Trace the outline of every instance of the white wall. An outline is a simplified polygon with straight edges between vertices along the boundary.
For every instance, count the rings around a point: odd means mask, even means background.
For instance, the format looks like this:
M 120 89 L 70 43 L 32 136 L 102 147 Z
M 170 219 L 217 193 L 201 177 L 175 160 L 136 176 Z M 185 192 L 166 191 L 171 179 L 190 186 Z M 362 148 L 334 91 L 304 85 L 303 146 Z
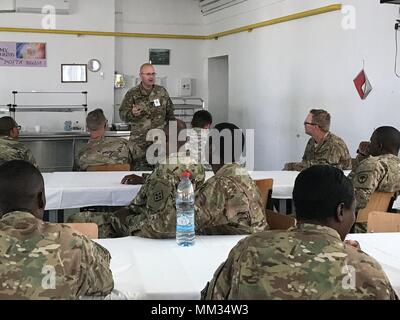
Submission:
M 255 154 L 256 169 L 281 169 L 286 161 L 300 160 L 307 138 L 302 123 L 310 108 L 320 107 L 328 109 L 332 116 L 332 131 L 345 139 L 353 156 L 359 141 L 368 139 L 374 128 L 381 125 L 393 125 L 400 128 L 398 121 L 399 79 L 393 75 L 394 39 L 393 26 L 400 7 L 393 5 L 382 5 L 376 0 L 349 0 L 343 3 L 353 5 L 356 10 L 356 30 L 344 30 L 341 26 L 343 13 L 335 12 L 307 18 L 208 41 L 135 38 L 78 37 L 72 36 L 7 33 L 0 33 L 0 41 L 44 41 L 48 43 L 48 68 L 0 68 L 0 104 L 9 103 L 11 90 L 89 90 L 89 106 L 105 108 L 108 119 L 112 119 L 112 104 L 120 103 L 126 90 L 133 85 L 133 76 L 137 76 L 139 66 L 148 59 L 148 48 L 166 48 L 171 50 L 171 62 L 169 66 L 155 66 L 160 76 L 167 76 L 167 88 L 172 96 L 178 95 L 179 80 L 183 77 L 195 78 L 195 95 L 208 100 L 208 58 L 229 55 L 229 120 L 244 128 L 256 128 Z M 115 25 L 116 31 L 156 33 L 197 34 L 204 35 L 331 4 L 331 1 L 312 0 L 251 0 L 207 17 L 202 17 L 196 1 L 180 0 L 115 0 L 117 15 L 114 21 L 114 0 L 74 0 L 72 15 L 57 17 L 57 28 L 113 31 Z M 89 73 L 89 82 L 84 85 L 61 85 L 59 66 L 64 62 L 86 62 L 91 58 L 98 58 L 103 64 L 104 80 L 97 74 Z M 361 69 L 363 58 L 366 63 L 366 70 L 374 89 L 366 101 L 360 100 L 351 81 Z M 40 27 L 39 15 L 0 14 L 0 26 Z M 44 126 L 62 125 L 61 115 L 44 116 L 40 114 L 27 117 L 25 121 L 32 123 L 42 122 Z M 127 88 L 113 90 L 113 69 L 128 75 Z
M 113 37 L 103 37 L 41 34 L 9 33 L 0 32 L 0 41 L 47 42 L 47 60 L 48 66 L 44 68 L 10 67 L 0 67 L 0 104 L 7 104 L 12 102 L 11 90 L 22 91 L 88 91 L 88 102 L 90 110 L 101 106 L 110 118 L 113 112 L 114 92 L 113 88 L 114 68 L 114 45 L 115 41 Z M 64 29 L 106 31 L 114 31 L 115 27 L 114 10 L 114 0 L 88 0 L 82 1 L 72 0 L 72 13 L 68 15 L 60 15 L 56 17 L 56 29 Z M 84 120 L 84 114 L 79 112 L 72 113 L 18 113 L 16 117 L 17 121 L 32 130 L 35 124 L 41 125 L 44 130 L 62 130 L 64 120 Z M 98 58 L 102 63 L 102 72 L 104 72 L 104 79 L 101 78 L 99 73 L 92 73 L 88 71 L 88 82 L 81 84 L 61 84 L 61 63 L 86 63 L 92 58 Z M 41 28 L 42 15 L 38 14 L 6 13 L 0 13 L 0 26 L 5 27 Z M 66 96 L 62 96 L 58 103 L 66 103 L 70 101 Z M 36 104 L 39 100 L 39 96 L 30 102 Z
M 400 96 L 399 88 L 400 80 L 393 75 L 394 55 L 394 32 L 393 28 L 399 7 L 394 5 L 382 5 L 376 0 L 351 0 L 345 2 L 356 8 L 356 30 L 344 30 L 341 26 L 343 15 L 339 11 L 276 25 L 222 38 L 217 41 L 208 41 L 206 45 L 206 57 L 229 54 L 229 119 L 244 128 L 252 128 L 256 129 L 255 146 L 255 159 L 256 169 L 280 170 L 285 162 L 300 160 L 308 137 L 304 133 L 303 120 L 311 108 L 320 107 L 328 109 L 332 116 L 332 131 L 342 137 L 347 143 L 353 156 L 359 141 L 368 139 L 375 127 L 382 125 L 392 125 L 399 128 L 398 103 Z M 207 32 L 216 32 L 289 14 L 331 4 L 331 1 L 291 1 L 279 2 L 271 6 L 265 6 L 272 1 L 248 0 L 245 8 L 233 7 L 216 16 L 207 18 Z M 366 63 L 366 71 L 374 88 L 367 100 L 363 101 L 357 95 L 352 81 L 361 69 L 363 58 Z
M 139 38 L 116 38 L 116 60 L 115 65 L 118 72 L 124 74 L 127 80 L 126 88 L 115 90 L 115 103 L 120 104 L 127 90 L 134 85 L 134 79 L 138 77 L 140 65 L 149 60 L 149 48 L 155 48 L 170 49 L 170 65 L 155 65 L 157 76 L 167 77 L 167 90 L 171 96 L 179 96 L 179 82 L 181 78 L 195 78 L 194 92 L 192 96 L 206 98 L 206 88 L 207 60 L 204 53 L 205 41 L 200 40 L 161 39 Z M 116 26 L 117 31 L 125 32 L 146 33 L 203 35 L 203 24 L 200 11 L 195 1 L 179 0 L 165 0 L 161 1 L 151 0 L 116 0 L 117 17 Z

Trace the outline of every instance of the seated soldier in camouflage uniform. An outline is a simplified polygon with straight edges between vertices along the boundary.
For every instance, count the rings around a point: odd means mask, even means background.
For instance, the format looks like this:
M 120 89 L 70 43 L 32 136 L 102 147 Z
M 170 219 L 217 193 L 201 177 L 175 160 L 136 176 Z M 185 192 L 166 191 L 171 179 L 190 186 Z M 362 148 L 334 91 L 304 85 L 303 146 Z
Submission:
M 90 133 L 90 138 L 86 146 L 79 151 L 74 163 L 74 171 L 85 171 L 89 165 L 115 164 L 132 164 L 132 159 L 130 151 L 128 147 L 128 142 L 126 139 L 113 137 L 105 137 L 105 133 L 107 125 L 107 121 L 102 110 L 103 109 L 95 109 L 89 113 L 86 119 L 87 127 Z
M 18 142 L 19 132 L 20 128 L 13 118 L 7 116 L 0 118 L 0 164 L 12 160 L 24 160 L 29 162 L 36 166 L 37 166 L 36 161 L 33 155 L 29 149 L 22 143 Z
M 187 130 L 188 141 L 186 144 L 187 149 L 190 153 L 190 156 L 195 159 L 204 166 L 205 170 L 210 171 L 212 170 L 211 165 L 207 161 L 205 157 L 205 148 L 208 138 L 208 134 L 210 127 L 212 123 L 212 115 L 206 110 L 200 110 L 194 113 L 191 123 L 192 128 Z
M 110 255 L 107 250 L 78 232 L 66 225 L 46 223 L 42 221 L 45 204 L 44 182 L 41 173 L 31 164 L 25 161 L 13 160 L 0 165 L 0 299 L 76 299 L 84 295 L 90 295 L 103 296 L 109 294 L 113 288 L 113 280 L 110 268 Z
M 289 229 L 260 232 L 241 240 L 231 251 L 226 261 L 217 269 L 212 280 L 202 291 L 202 299 L 289 299 L 397 299 L 396 295 L 388 279 L 377 261 L 363 252 L 356 241 L 347 241 L 343 242 L 355 220 L 355 199 L 353 186 L 350 179 L 344 176 L 341 170 L 328 165 L 316 165 L 301 172 L 296 179 L 293 192 L 293 198 L 296 209 L 298 222 L 296 226 Z
M 387 126 L 383 126 L 376 129 L 373 133 L 368 147 L 364 146 L 363 149 L 364 160 L 360 161 L 358 165 L 352 171 L 349 176 L 352 180 L 355 189 L 356 199 L 356 211 L 366 207 L 371 195 L 376 191 L 383 192 L 394 192 L 398 193 L 400 190 L 400 159 L 398 156 L 400 145 L 400 132 L 395 128 Z M 355 223 L 355 232 L 366 232 L 367 228 L 366 223 Z
M 211 135 L 208 146 L 209 150 L 209 161 L 215 175 L 205 182 L 205 183 L 197 192 L 195 197 L 196 219 L 196 233 L 201 234 L 249 234 L 267 229 L 267 224 L 259 191 L 255 183 L 250 177 L 247 171 L 237 163 L 241 156 L 244 144 L 244 137 L 242 132 L 240 136 L 241 140 L 234 134 L 235 130 L 240 130 L 236 125 L 229 123 L 221 123 L 216 125 Z M 224 135 L 227 133 L 232 137 L 231 142 L 227 138 L 225 142 Z
M 319 109 L 312 109 L 304 121 L 305 133 L 311 136 L 306 146 L 304 154 L 301 162 L 296 162 L 286 163 L 283 170 L 296 171 L 300 171 L 316 164 L 326 164 L 334 166 L 343 170 L 351 169 L 351 158 L 347 146 L 343 140 L 329 131 L 330 125 L 330 115 L 327 111 Z
M 238 126 L 228 123 L 222 123 L 215 126 L 215 132 L 218 136 L 212 135 L 217 141 L 210 143 L 209 159 L 215 175 L 204 183 L 195 194 L 195 212 L 196 234 L 247 234 L 267 229 L 267 224 L 263 210 L 260 195 L 257 187 L 246 171 L 235 162 L 240 157 L 244 142 L 244 137 L 239 141 L 235 140 L 234 130 L 239 130 Z M 136 235 L 153 238 L 175 238 L 176 220 L 176 213 L 174 205 L 176 187 L 179 181 L 177 175 L 174 188 L 167 191 L 171 193 L 170 202 L 171 210 L 158 210 L 157 215 L 135 216 L 135 223 L 131 222 L 130 233 Z M 224 143 L 223 134 L 227 131 L 232 137 L 231 142 Z M 225 151 L 232 156 L 225 157 Z M 218 150 L 212 148 L 212 146 L 219 146 Z M 235 143 L 239 145 L 234 148 Z
M 143 177 L 132 174 L 123 178 L 122 183 L 131 184 L 143 184 L 139 192 L 127 207 L 120 209 L 113 213 L 105 213 L 83 212 L 73 215 L 68 220 L 72 222 L 96 222 L 99 226 L 99 238 L 119 237 L 133 235 L 148 237 L 171 237 L 175 236 L 175 229 L 171 231 L 163 229 L 163 223 L 161 223 L 161 230 L 157 230 L 158 227 L 156 223 L 152 225 L 147 222 L 152 221 L 157 221 L 158 217 L 169 219 L 176 219 L 175 204 L 175 197 L 176 189 L 182 173 L 187 170 L 191 173 L 191 179 L 195 189 L 199 187 L 203 184 L 205 177 L 204 167 L 191 157 L 186 156 L 186 152 L 175 152 L 175 150 L 184 150 L 185 141 L 172 141 L 169 130 L 171 122 L 167 124 L 164 130 L 166 138 L 165 144 L 166 148 L 165 153 L 167 157 L 157 165 L 156 169 L 151 174 Z M 186 128 L 185 122 L 177 120 L 177 138 L 180 131 Z M 170 220 L 170 224 L 174 223 L 174 229 L 175 227 L 175 221 Z

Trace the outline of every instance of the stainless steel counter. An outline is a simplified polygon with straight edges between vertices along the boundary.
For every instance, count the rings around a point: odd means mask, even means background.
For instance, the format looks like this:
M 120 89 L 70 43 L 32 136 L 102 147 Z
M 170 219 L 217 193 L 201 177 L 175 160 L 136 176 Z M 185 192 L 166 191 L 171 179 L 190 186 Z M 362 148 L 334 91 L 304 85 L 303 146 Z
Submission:
M 38 133 L 34 132 L 25 132 L 21 133 L 19 138 L 20 140 L 35 139 L 41 140 L 44 139 L 62 139 L 69 138 L 67 139 L 82 138 L 89 138 L 89 132 L 79 131 L 64 131 L 62 132 L 42 132 Z M 125 137 L 129 138 L 130 131 L 106 131 L 106 137 Z
M 20 134 L 19 141 L 25 144 L 32 152 L 42 172 L 67 171 L 72 171 L 75 156 L 86 143 L 89 139 L 89 133 L 82 131 L 72 131 L 68 132 L 43 132 L 39 133 L 27 132 Z M 106 131 L 106 137 L 120 137 L 128 139 L 130 135 L 130 131 Z

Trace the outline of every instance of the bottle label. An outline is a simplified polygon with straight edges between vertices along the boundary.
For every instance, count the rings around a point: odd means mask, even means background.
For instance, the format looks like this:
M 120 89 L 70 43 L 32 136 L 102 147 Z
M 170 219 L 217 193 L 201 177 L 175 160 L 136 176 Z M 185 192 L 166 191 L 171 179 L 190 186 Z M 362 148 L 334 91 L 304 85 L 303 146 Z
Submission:
M 179 232 L 189 232 L 194 231 L 194 212 L 192 211 L 182 211 L 178 213 L 177 214 L 177 220 L 176 231 Z

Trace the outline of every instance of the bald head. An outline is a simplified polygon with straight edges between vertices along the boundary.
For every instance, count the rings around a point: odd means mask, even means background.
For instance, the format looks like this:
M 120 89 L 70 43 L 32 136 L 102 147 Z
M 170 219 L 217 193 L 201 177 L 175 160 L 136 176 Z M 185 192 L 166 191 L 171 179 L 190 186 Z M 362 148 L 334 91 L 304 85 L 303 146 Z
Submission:
M 29 162 L 18 160 L 12 160 L 0 165 L 0 216 L 13 211 L 25 211 L 30 212 L 37 217 L 41 219 L 45 207 L 44 186 L 44 180 L 39 170 Z
M 374 132 L 371 137 L 370 152 L 371 155 L 376 156 L 390 153 L 391 154 L 398 155 L 400 147 L 400 132 L 396 128 L 389 126 L 384 126 L 377 128 Z
M 144 69 L 151 68 L 155 69 L 154 68 L 153 65 L 149 63 L 145 63 L 141 65 L 140 69 L 140 73 L 142 73 Z

